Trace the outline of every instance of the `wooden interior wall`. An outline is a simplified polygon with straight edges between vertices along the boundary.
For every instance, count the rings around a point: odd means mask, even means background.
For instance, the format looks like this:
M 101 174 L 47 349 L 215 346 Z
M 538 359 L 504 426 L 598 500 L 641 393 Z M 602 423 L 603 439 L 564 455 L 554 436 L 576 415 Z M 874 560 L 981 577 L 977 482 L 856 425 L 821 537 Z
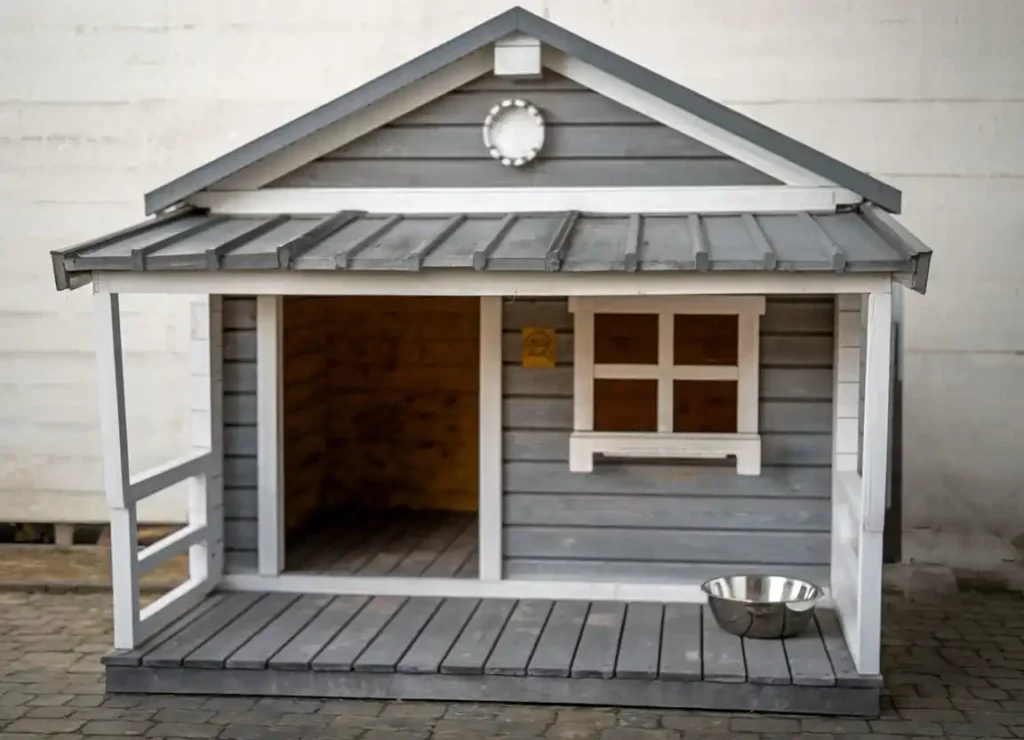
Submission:
M 320 398 L 327 415 L 329 458 L 325 504 L 476 511 L 478 502 L 479 298 L 406 297 L 343 297 L 328 299 L 324 315 L 329 325 L 327 357 L 329 390 Z
M 316 297 L 284 297 L 282 309 L 283 338 L 282 347 L 285 502 L 285 526 L 288 533 L 294 532 L 302 527 L 321 505 L 326 480 L 328 455 L 327 434 L 327 409 L 323 401 L 327 391 L 327 323 L 324 317 L 326 304 L 329 299 Z

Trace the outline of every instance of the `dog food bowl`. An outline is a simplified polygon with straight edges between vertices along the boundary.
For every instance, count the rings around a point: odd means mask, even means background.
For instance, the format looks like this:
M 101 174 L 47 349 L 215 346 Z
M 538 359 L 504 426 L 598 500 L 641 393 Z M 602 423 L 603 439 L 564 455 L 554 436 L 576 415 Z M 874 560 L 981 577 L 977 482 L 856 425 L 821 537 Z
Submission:
M 777 575 L 732 575 L 711 579 L 702 584 L 702 590 L 707 594 L 709 607 L 721 629 L 737 636 L 760 639 L 778 639 L 795 636 L 806 628 L 813 616 L 815 604 L 823 597 L 823 590 L 814 584 L 803 580 Z

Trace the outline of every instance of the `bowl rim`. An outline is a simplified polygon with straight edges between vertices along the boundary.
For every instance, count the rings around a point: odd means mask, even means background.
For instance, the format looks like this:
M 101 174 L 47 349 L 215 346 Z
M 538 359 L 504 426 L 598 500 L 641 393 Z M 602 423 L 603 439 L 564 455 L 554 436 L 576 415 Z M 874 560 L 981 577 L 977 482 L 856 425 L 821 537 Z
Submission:
M 706 580 L 701 585 L 701 590 L 710 598 L 736 603 L 774 605 L 814 602 L 824 597 L 824 589 L 817 584 L 805 579 L 774 573 L 736 573 L 734 574 L 716 576 Z M 719 581 L 737 578 L 780 578 L 810 587 L 811 595 L 804 598 L 794 598 L 782 600 L 764 601 L 745 598 L 726 597 L 712 594 L 709 589 L 710 584 Z

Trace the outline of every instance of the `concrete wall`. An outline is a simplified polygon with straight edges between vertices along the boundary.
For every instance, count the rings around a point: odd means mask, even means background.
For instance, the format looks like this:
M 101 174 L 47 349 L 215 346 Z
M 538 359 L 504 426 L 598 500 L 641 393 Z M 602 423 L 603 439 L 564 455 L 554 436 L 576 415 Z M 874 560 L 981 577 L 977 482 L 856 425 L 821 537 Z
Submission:
M 1024 224 L 1024 68 L 1024 3 L 1014 0 L 862 0 L 854 4 L 816 0 L 523 0 L 525 6 L 904 189 L 906 223 L 937 249 L 929 296 L 907 296 L 906 521 L 910 527 L 950 528 L 1011 538 L 1024 531 L 1024 506 L 1018 504 L 1024 434 L 1024 291 L 1024 251 L 1018 245 Z M 63 492 L 85 502 L 100 485 L 87 294 L 57 295 L 51 289 L 46 250 L 128 223 L 141 214 L 141 192 L 256 136 L 507 7 L 506 0 L 399 0 L 362 4 L 309 0 L 116 2 L 112 0 L 8 1 L 0 4 L 0 215 L 4 221 L 0 294 L 0 511 L 5 519 L 12 502 L 53 502 Z M 140 313 L 127 320 L 134 372 L 154 372 L 161 395 L 144 406 L 149 422 L 133 415 L 137 457 L 157 458 L 185 443 L 185 315 L 177 301 L 133 301 Z

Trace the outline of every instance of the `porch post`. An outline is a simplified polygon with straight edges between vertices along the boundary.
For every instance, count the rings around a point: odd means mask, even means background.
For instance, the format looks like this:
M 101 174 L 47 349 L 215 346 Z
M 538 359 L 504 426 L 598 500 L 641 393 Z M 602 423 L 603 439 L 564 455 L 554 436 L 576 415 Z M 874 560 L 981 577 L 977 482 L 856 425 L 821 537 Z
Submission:
M 105 492 L 110 510 L 110 533 L 114 634 L 114 647 L 120 649 L 130 649 L 135 646 L 140 630 L 138 578 L 138 550 L 136 508 L 133 501 L 128 500 L 129 477 L 125 396 L 118 294 L 96 293 L 94 298 L 100 422 Z
M 257 530 L 258 571 L 260 575 L 275 576 L 281 573 L 285 564 L 283 444 L 282 391 L 283 331 L 282 308 L 283 298 L 278 295 L 260 295 L 257 300 Z
M 502 297 L 482 297 L 480 301 L 479 400 L 479 448 L 478 535 L 479 579 L 484 580 L 501 580 L 502 574 Z
M 892 296 L 890 292 L 875 292 L 867 295 L 865 350 L 861 492 L 862 518 L 860 556 L 858 570 L 860 589 L 858 622 L 861 626 L 861 634 L 854 658 L 860 673 L 877 674 L 880 670 L 882 599 L 883 551 L 882 542 L 885 522 L 889 456 L 890 370 L 891 364 Z

